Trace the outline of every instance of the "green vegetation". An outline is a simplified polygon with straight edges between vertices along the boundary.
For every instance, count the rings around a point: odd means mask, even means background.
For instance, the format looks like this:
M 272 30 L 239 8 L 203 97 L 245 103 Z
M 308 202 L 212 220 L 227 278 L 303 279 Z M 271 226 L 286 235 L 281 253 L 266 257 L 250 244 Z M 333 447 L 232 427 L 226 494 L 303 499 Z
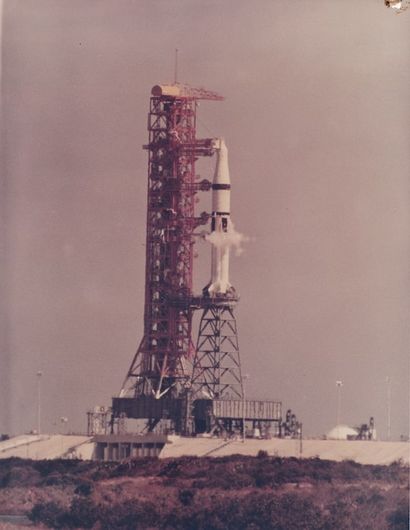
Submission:
M 90 528 L 102 530 L 124 529 L 199 530 L 306 530 L 407 529 L 409 517 L 408 502 L 408 468 L 398 463 L 387 466 L 363 466 L 350 461 L 336 462 L 321 460 L 271 457 L 261 451 L 256 458 L 237 455 L 218 458 L 183 457 L 178 459 L 159 460 L 150 458 L 117 463 L 84 462 L 72 460 L 36 461 L 13 459 L 0 461 L 0 505 L 2 513 L 12 513 L 13 507 L 20 506 L 20 513 L 28 513 L 34 524 L 41 524 L 53 528 Z

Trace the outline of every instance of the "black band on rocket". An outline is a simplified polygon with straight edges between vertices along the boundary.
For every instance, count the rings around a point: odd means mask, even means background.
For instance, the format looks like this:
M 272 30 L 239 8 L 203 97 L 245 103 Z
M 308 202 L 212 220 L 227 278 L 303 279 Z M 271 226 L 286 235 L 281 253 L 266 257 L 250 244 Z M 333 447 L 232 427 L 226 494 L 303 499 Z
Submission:
M 219 216 L 230 216 L 230 212 L 223 212 L 219 211 L 216 211 L 212 212 L 213 217 L 214 215 Z
M 225 184 L 215 183 L 213 184 L 212 185 L 212 189 L 215 190 L 229 190 L 231 189 L 231 185 L 229 184 Z

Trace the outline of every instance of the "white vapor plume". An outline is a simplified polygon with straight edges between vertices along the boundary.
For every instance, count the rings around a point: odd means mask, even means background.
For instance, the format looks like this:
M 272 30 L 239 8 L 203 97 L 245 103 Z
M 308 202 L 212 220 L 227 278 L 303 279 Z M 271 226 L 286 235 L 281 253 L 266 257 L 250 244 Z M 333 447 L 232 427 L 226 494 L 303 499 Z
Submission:
M 214 231 L 209 234 L 205 235 L 205 239 L 217 248 L 235 248 L 235 252 L 236 256 L 240 256 L 243 251 L 242 244 L 246 242 L 249 238 L 235 229 L 233 222 L 229 218 L 228 223 L 227 231 L 225 232 Z

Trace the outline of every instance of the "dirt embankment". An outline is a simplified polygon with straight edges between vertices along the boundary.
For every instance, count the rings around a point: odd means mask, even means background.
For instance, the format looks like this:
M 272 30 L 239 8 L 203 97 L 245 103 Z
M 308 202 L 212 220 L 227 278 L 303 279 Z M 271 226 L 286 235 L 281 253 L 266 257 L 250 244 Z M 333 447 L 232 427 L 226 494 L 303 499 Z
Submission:
M 316 459 L 305 459 L 269 457 L 262 451 L 257 458 L 237 455 L 218 458 L 185 457 L 165 460 L 143 459 L 117 464 L 62 460 L 52 461 L 36 461 L 13 459 L 0 461 L 0 514 L 28 514 L 37 527 L 64 528 L 124 529 L 237 530 L 302 529 L 307 530 L 408 529 L 408 468 L 398 463 L 387 466 L 360 465 L 351 461 L 335 462 Z

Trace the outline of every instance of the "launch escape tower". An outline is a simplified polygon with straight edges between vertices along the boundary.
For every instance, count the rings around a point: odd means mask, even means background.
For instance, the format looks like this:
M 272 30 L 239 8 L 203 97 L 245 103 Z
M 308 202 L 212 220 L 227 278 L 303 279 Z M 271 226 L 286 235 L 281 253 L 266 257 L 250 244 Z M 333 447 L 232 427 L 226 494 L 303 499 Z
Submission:
M 143 337 L 129 368 L 119 396 L 113 398 L 111 430 L 120 432 L 123 418 L 145 419 L 147 431 L 153 431 L 160 420 L 170 420 L 173 431 L 188 434 L 211 429 L 211 424 L 225 427 L 240 423 L 244 431 L 246 418 L 280 422 L 281 411 L 279 402 L 244 402 L 236 323 L 233 310 L 238 298 L 228 279 L 229 261 L 229 247 L 212 244 L 212 269 L 211 280 L 200 296 L 193 293 L 193 268 L 195 229 L 211 221 L 211 236 L 217 237 L 229 231 L 230 222 L 230 188 L 226 146 L 222 139 L 196 139 L 196 113 L 199 100 L 219 101 L 224 99 L 216 93 L 176 83 L 172 85 L 153 86 L 148 117 L 149 144 L 143 147 L 148 151 L 148 178 L 144 331 Z M 206 179 L 200 180 L 195 171 L 195 163 L 199 156 L 209 156 L 217 155 L 217 164 L 213 183 Z M 194 208 L 197 192 L 212 190 L 212 214 L 204 212 L 196 217 Z M 194 311 L 202 309 L 202 313 L 196 349 L 192 339 L 192 321 Z

